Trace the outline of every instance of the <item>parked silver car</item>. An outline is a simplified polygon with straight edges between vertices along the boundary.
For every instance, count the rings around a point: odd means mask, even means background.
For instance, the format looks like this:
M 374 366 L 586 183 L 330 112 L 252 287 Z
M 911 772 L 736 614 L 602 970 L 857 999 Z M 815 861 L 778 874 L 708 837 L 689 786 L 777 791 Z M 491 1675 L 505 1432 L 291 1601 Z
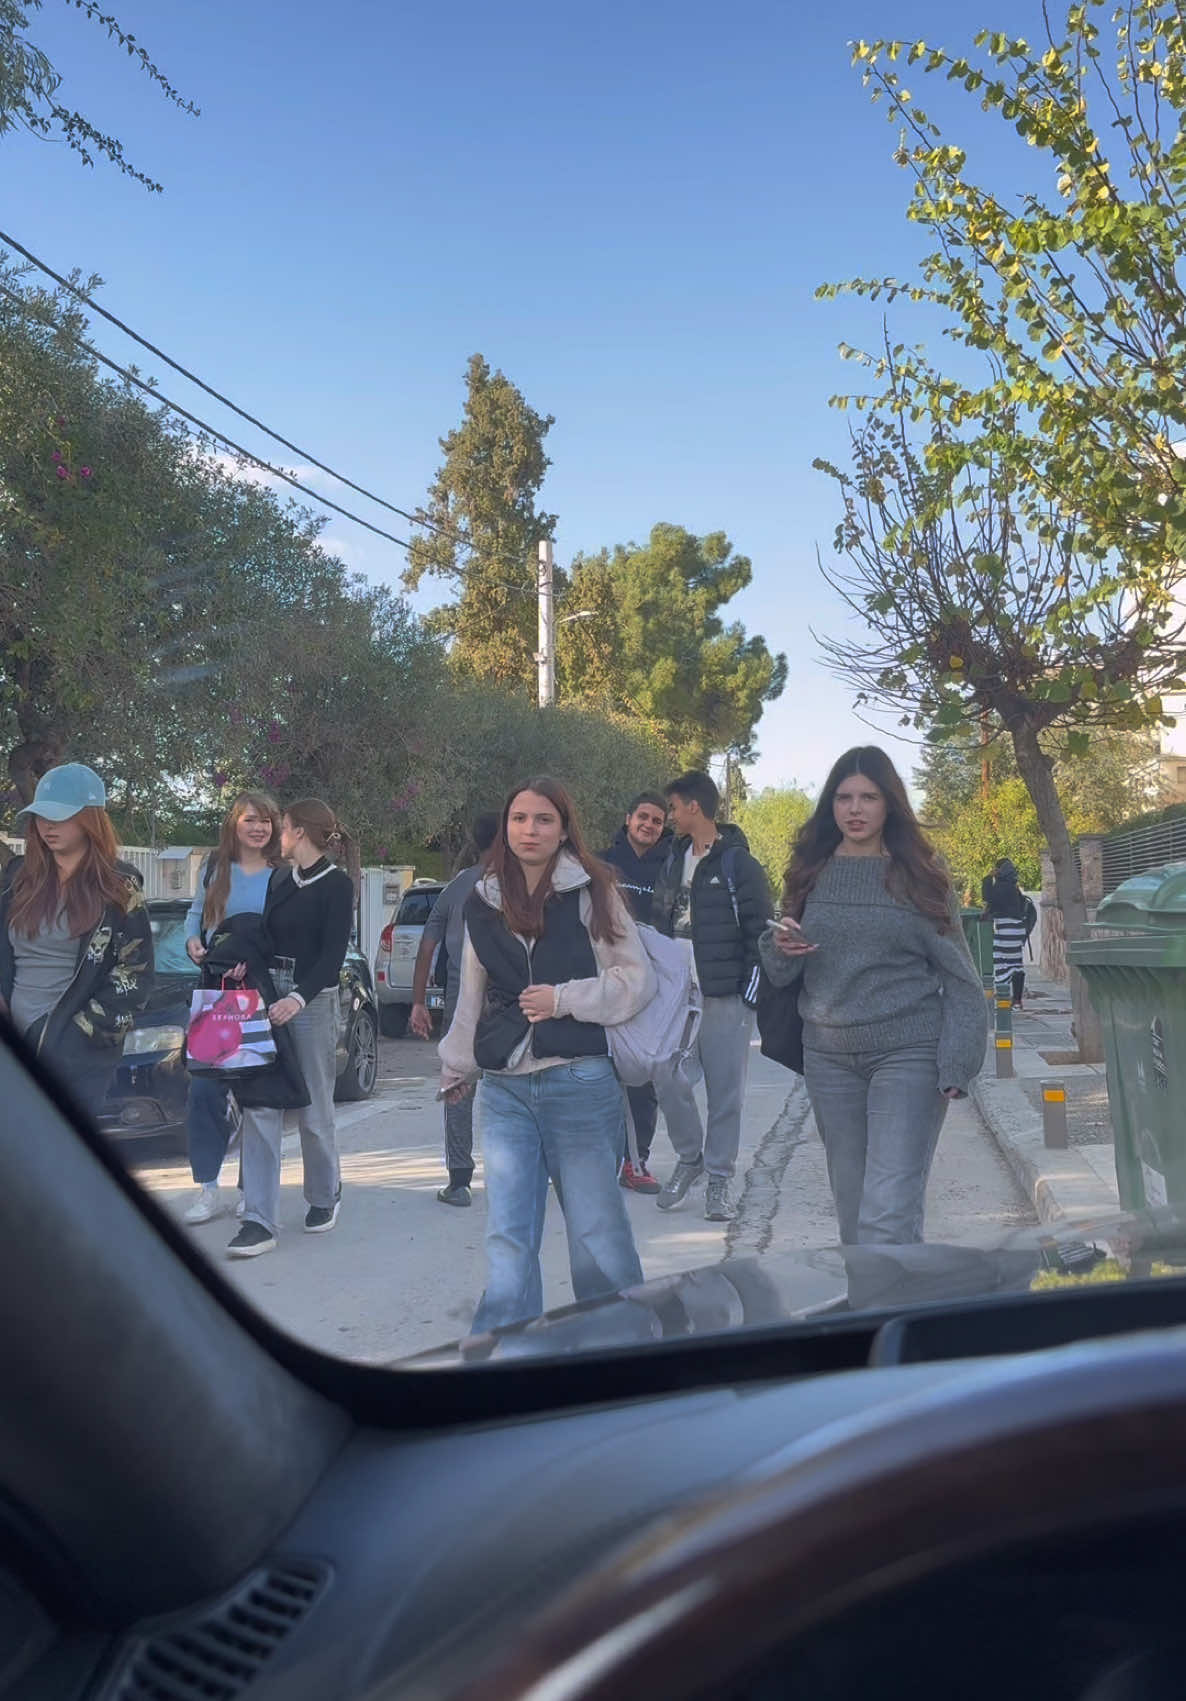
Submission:
M 414 882 L 405 892 L 380 936 L 374 963 L 374 982 L 383 1034 L 399 1038 L 405 1033 L 412 1006 L 413 972 L 423 930 L 446 882 L 436 879 L 421 879 Z M 430 1013 L 438 1015 L 444 1008 L 444 987 L 435 983 L 435 958 L 426 1000 Z

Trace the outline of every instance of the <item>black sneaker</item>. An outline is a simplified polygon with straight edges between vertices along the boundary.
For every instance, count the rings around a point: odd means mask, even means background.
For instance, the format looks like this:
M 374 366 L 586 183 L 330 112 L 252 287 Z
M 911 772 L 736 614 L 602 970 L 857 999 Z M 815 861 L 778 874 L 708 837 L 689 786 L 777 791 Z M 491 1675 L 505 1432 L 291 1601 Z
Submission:
M 468 1185 L 445 1186 L 437 1191 L 436 1196 L 438 1201 L 451 1206 L 464 1208 L 472 1205 L 472 1194 Z
M 309 1207 L 305 1220 L 305 1233 L 323 1233 L 332 1230 L 336 1223 L 340 1209 L 341 1200 L 340 1195 L 331 1207 Z
M 275 1249 L 277 1245 L 276 1236 L 261 1224 L 253 1220 L 245 1221 L 227 1248 L 227 1256 L 233 1258 L 246 1258 L 258 1256 Z

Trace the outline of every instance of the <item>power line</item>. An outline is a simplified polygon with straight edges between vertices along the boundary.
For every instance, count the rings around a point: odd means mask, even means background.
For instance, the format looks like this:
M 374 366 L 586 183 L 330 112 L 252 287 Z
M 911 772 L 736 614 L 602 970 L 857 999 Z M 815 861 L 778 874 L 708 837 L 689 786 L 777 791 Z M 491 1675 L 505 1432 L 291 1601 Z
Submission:
M 272 429 L 205 382 L 149 341 L 10 236 L 0 230 L 0 242 L 12 249 L 70 293 L 78 300 L 221 404 L 308 463 L 370 500 L 414 524 L 442 535 L 454 537 L 452 533 L 423 517 L 404 510 L 341 474 Z
M 229 448 L 256 466 L 287 483 L 311 499 L 405 550 L 412 549 L 411 543 L 384 530 L 316 492 L 285 471 L 264 460 L 168 398 L 154 386 L 102 353 L 83 338 L 59 324 L 54 327 L 91 356 L 177 415 L 194 425 L 206 435 Z M 0 282 L 0 292 L 21 306 L 25 312 L 36 312 L 27 299 Z

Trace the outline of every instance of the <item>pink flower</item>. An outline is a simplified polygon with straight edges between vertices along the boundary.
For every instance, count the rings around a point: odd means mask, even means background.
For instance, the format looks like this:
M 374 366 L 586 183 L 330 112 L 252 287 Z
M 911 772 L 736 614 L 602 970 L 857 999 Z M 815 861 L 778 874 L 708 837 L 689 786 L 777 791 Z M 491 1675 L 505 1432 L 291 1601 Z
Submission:
M 81 477 L 84 479 L 90 479 L 92 476 L 92 469 L 88 466 L 84 466 L 80 469 Z
M 67 480 L 71 477 L 69 469 L 63 465 L 59 465 L 56 470 L 58 479 Z
M 63 457 L 61 451 L 55 449 L 52 454 L 52 459 L 55 463 L 62 461 Z
M 64 428 L 67 423 L 67 418 L 63 415 L 57 415 L 56 422 L 59 428 Z

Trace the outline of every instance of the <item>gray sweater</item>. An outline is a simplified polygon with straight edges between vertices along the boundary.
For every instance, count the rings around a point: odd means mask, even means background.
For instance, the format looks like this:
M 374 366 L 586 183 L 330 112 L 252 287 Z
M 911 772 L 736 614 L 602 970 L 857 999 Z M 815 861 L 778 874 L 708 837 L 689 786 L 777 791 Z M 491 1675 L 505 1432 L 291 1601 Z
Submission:
M 986 994 L 970 957 L 953 893 L 951 932 L 941 935 L 933 922 L 885 890 L 887 863 L 882 857 L 834 857 L 824 868 L 806 902 L 801 924 L 806 938 L 820 950 L 794 959 L 777 952 L 771 927 L 762 935 L 759 947 L 763 965 L 775 986 L 785 986 L 802 976 L 800 1004 L 807 1050 L 880 1052 L 932 1042 L 936 1044 L 940 1089 L 966 1089 L 983 1064 L 987 1034 Z

